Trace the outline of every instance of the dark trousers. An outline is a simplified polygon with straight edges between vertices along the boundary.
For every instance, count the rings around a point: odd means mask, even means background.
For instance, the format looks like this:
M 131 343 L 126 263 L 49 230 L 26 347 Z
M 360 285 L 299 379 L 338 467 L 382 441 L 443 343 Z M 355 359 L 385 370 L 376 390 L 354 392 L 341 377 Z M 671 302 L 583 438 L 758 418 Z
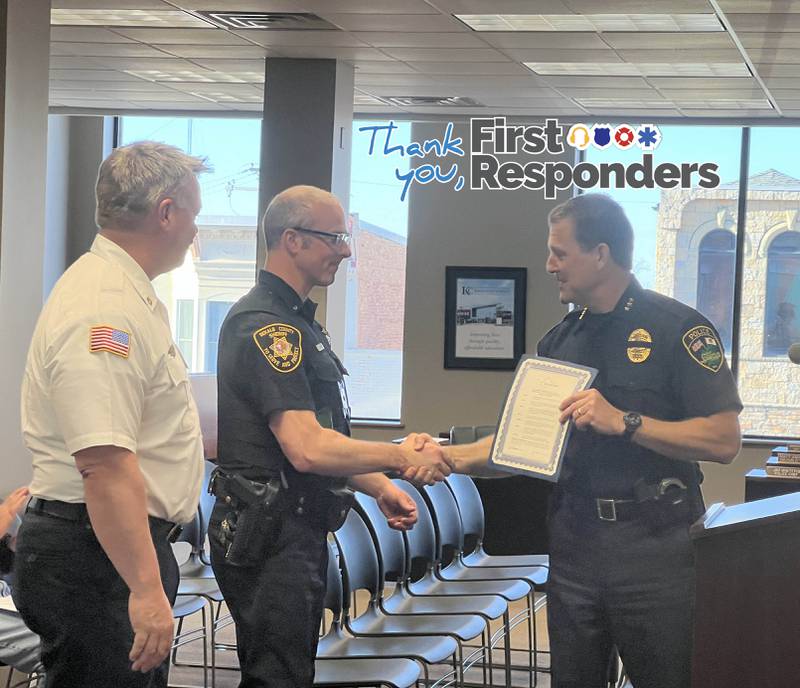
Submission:
M 287 510 L 281 517 L 281 530 L 267 546 L 263 562 L 254 566 L 240 567 L 227 564 L 219 538 L 219 524 L 231 508 L 218 500 L 212 515 L 209 530 L 212 565 L 219 585 L 236 625 L 237 648 L 241 672 L 240 688 L 309 688 L 313 685 L 315 659 L 326 585 L 327 563 L 327 532 L 319 520 Z
M 45 514 L 27 512 L 18 533 L 13 597 L 25 623 L 42 638 L 42 662 L 46 671 L 48 688 L 166 688 L 169 664 L 168 659 L 159 667 L 145 674 L 132 671 L 129 657 L 134 635 L 128 616 L 129 590 L 100 545 L 88 521 L 72 521 Z M 164 589 L 170 602 L 174 601 L 179 580 L 179 571 L 167 538 L 171 525 L 151 518 L 151 532 L 157 555 Z
M 612 646 L 617 648 L 627 673 L 635 688 L 689 688 L 694 608 L 694 562 L 692 545 L 688 536 L 689 516 L 685 504 L 673 517 L 668 513 L 651 519 L 645 511 L 642 518 L 606 523 L 583 504 L 577 505 L 562 497 L 554 502 L 549 519 L 550 561 L 547 610 L 554 688 L 604 688 Z

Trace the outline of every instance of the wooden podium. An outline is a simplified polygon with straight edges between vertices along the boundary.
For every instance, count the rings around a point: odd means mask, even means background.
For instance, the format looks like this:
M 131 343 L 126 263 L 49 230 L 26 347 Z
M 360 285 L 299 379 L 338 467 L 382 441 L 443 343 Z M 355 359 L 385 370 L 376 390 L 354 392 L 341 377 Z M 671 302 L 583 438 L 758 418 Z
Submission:
M 696 555 L 696 612 L 692 678 L 692 688 L 797 688 L 800 684 L 800 550 L 800 494 L 795 493 L 728 507 L 723 504 L 714 504 L 691 529 Z

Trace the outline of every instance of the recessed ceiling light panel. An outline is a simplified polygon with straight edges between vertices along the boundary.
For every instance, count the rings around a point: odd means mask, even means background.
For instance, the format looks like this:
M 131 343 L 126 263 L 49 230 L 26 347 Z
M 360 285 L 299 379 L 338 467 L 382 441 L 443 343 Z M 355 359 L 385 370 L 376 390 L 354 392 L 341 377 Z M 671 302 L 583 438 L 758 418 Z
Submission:
M 710 77 L 727 78 L 751 76 L 746 64 L 742 63 L 628 63 L 624 62 L 610 63 L 580 63 L 548 62 L 544 63 L 524 62 L 525 66 L 536 74 L 544 76 L 625 76 L 658 77 Z
M 581 32 L 683 32 L 705 32 L 724 31 L 724 28 L 714 13 L 701 14 L 587 14 L 547 15 L 525 14 L 459 14 L 453 15 L 475 31 L 524 31 L 531 32 L 554 31 Z
M 70 26 L 144 27 L 153 28 L 210 28 L 209 23 L 189 13 L 179 10 L 150 10 L 110 9 L 51 9 L 51 25 Z

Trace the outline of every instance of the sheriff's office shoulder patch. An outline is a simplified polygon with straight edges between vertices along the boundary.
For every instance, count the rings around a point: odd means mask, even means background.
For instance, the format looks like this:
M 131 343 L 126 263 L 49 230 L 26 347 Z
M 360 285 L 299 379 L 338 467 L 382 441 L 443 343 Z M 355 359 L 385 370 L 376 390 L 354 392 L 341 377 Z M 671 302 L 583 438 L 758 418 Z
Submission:
M 302 360 L 302 336 L 300 331 L 293 326 L 281 323 L 274 323 L 258 330 L 253 333 L 253 339 L 271 366 L 277 371 L 283 373 L 289 373 L 296 369 Z
M 130 333 L 113 327 L 109 325 L 97 325 L 90 328 L 89 347 L 90 353 L 107 352 L 124 358 L 128 358 L 130 350 Z
M 646 329 L 638 328 L 631 332 L 628 338 L 627 355 L 629 360 L 633 363 L 642 363 L 647 360 L 651 352 L 652 342 L 652 338 L 650 334 Z
M 723 357 L 722 348 L 714 331 L 708 326 L 700 325 L 689 330 L 682 336 L 682 343 L 693 360 L 701 366 L 715 373 L 719 371 L 723 363 Z

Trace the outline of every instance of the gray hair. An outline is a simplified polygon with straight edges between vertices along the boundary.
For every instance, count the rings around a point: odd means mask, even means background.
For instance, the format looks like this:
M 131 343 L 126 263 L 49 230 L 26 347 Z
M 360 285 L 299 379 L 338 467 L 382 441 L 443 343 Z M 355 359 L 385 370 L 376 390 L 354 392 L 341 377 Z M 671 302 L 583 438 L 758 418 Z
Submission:
M 151 211 L 166 197 L 173 196 L 177 203 L 181 201 L 182 186 L 191 175 L 196 175 L 208 170 L 205 159 L 189 155 L 174 146 L 150 141 L 144 141 L 117 148 L 104 160 L 99 169 L 96 186 L 96 208 L 95 221 L 99 228 L 112 226 L 129 227 L 136 218 L 144 216 Z
M 297 185 L 286 189 L 275 196 L 271 201 L 264 215 L 262 222 L 262 229 L 267 249 L 270 249 L 277 245 L 286 229 L 299 227 L 312 229 L 314 207 L 319 204 L 328 204 L 333 203 L 340 205 L 338 199 L 331 193 L 317 187 L 305 185 Z

